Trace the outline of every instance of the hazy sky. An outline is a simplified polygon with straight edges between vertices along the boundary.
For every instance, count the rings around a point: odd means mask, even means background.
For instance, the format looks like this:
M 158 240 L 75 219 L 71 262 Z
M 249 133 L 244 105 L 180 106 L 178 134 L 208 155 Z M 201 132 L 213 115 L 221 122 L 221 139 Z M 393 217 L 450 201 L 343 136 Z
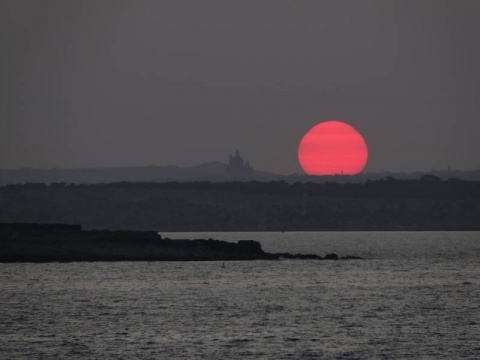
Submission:
M 366 171 L 408 171 L 450 167 L 462 169 L 480 168 L 480 0 L 367 1 L 195 0 L 149 1 L 129 0 L 74 0 L 43 1 L 0 0 L 0 168 L 35 167 L 88 167 L 152 165 L 194 165 L 213 160 L 225 161 L 237 148 L 255 168 L 282 173 L 302 173 L 297 158 L 297 148 L 302 135 L 318 122 L 330 119 L 345 121 L 353 126 L 365 137 L 370 152 Z

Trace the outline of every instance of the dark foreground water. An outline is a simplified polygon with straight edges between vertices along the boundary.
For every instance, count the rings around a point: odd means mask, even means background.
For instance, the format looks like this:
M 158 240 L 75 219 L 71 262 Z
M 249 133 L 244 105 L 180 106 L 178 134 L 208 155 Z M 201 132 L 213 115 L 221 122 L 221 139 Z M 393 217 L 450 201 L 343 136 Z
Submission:
M 175 262 L 31 264 L 0 264 L 0 359 L 253 359 L 480 359 L 480 232 L 350 232 L 346 233 L 231 233 L 161 234 L 181 238 L 210 237 L 228 240 L 249 239 L 260 240 L 266 251 L 312 252 L 322 254 L 329 252 L 362 256 L 367 260 L 334 261 L 262 261 L 228 262 L 223 270 L 220 262 Z

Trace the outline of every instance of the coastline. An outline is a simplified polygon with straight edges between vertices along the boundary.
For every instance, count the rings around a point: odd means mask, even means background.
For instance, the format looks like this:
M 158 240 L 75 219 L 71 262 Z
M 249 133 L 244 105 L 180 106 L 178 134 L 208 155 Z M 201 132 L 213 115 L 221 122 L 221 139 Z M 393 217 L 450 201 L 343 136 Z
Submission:
M 3 223 L 0 227 L 0 262 L 6 263 L 17 262 L 68 262 L 115 261 L 213 261 L 297 259 L 320 260 L 359 259 L 354 256 L 339 257 L 335 254 L 328 254 L 323 257 L 319 255 L 313 254 L 269 253 L 264 251 L 258 241 L 250 240 L 240 240 L 236 243 L 211 239 L 188 239 L 174 240 L 167 238 L 162 238 L 156 231 L 125 231 L 95 230 L 83 231 L 80 225 L 57 224 Z

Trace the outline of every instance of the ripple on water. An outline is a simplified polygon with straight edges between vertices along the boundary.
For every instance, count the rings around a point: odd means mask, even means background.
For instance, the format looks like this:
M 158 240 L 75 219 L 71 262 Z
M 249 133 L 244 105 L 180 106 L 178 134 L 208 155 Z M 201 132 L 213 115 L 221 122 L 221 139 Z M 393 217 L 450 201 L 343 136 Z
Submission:
M 0 358 L 78 358 L 118 358 L 153 359 L 162 358 L 251 359 L 347 359 L 386 358 L 390 359 L 419 358 L 451 358 L 474 359 L 479 356 L 478 337 L 480 330 L 480 269 L 478 259 L 446 257 L 432 259 L 406 256 L 399 263 L 390 258 L 360 261 L 333 262 L 299 261 L 271 261 L 229 262 L 226 269 L 221 269 L 221 262 L 179 263 L 80 263 L 58 264 L 0 264 L 0 304 Z M 365 247 L 374 252 L 375 244 L 362 239 Z

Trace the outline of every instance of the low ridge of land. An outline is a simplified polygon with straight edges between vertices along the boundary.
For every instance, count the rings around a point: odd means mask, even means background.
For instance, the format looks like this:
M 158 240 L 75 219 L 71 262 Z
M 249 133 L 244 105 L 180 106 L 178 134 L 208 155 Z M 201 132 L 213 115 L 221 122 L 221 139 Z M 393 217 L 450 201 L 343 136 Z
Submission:
M 119 183 L 88 185 L 69 185 L 64 183 L 11 185 L 0 187 L 0 222 L 48 223 L 81 224 L 86 229 L 177 231 L 278 231 L 369 230 L 480 230 L 480 182 L 455 180 L 443 181 L 433 176 L 425 176 L 419 180 L 402 180 L 390 179 L 343 184 L 333 183 L 318 184 L 314 183 L 258 182 L 229 182 L 219 183 L 203 182 L 181 183 Z

